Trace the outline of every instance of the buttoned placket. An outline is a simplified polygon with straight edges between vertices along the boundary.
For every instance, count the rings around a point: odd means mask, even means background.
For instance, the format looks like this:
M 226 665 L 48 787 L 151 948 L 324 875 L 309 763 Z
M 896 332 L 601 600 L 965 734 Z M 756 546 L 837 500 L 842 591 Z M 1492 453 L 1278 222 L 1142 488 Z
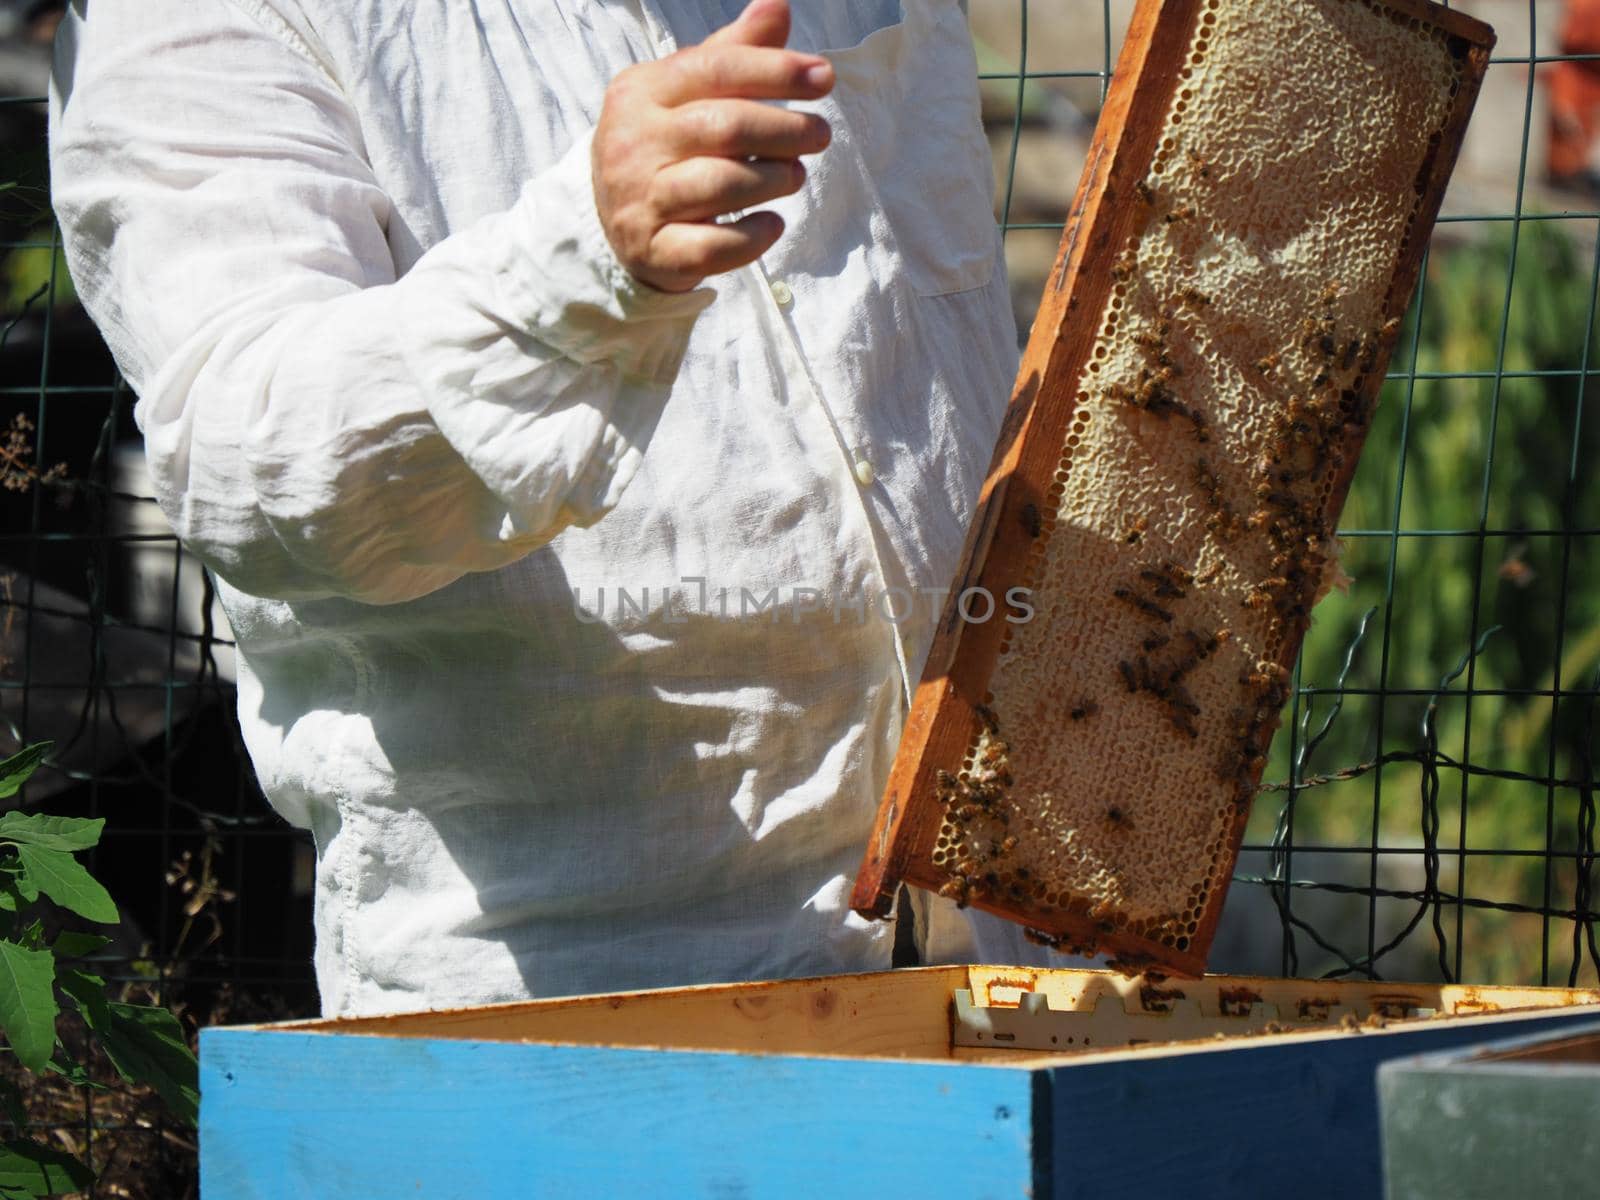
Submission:
M 866 523 L 872 566 L 886 595 L 891 581 L 885 569 L 878 523 L 864 494 L 876 484 L 876 470 L 860 448 L 852 445 L 826 398 L 794 329 L 793 322 L 797 301 L 791 285 L 770 273 L 762 260 L 758 260 L 747 269 L 754 273 L 759 287 L 771 300 L 776 319 L 773 323 L 781 330 L 781 347 L 798 367 L 809 394 L 828 425 L 839 453 L 847 485 L 843 490 L 852 495 L 858 511 Z M 909 706 L 913 685 L 904 640 L 897 621 L 888 620 L 892 629 L 896 658 L 902 681 L 902 698 Z

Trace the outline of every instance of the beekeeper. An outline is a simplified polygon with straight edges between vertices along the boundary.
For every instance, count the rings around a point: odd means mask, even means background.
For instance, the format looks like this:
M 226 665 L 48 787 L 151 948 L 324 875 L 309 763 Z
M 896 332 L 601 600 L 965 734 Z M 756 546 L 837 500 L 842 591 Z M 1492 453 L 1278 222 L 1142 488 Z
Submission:
M 361 1014 L 589 991 L 887 968 L 896 930 L 849 912 L 850 887 L 994 444 L 1017 362 L 964 4 L 956 0 L 101 0 L 75 0 L 60 33 L 51 109 L 54 200 L 74 281 L 133 389 L 160 503 L 187 547 L 211 568 L 239 643 L 239 719 L 263 789 L 277 811 L 316 836 L 316 972 L 327 1013 Z M 915 937 L 925 961 L 1036 959 L 1011 927 L 919 896 Z

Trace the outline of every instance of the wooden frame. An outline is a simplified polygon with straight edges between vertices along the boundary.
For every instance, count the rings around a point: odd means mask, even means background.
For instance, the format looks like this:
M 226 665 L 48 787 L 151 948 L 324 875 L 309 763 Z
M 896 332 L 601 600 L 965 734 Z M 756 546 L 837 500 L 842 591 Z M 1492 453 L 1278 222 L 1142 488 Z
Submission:
M 930 859 L 941 821 L 939 775 L 957 771 L 985 722 L 981 707 L 1006 634 L 1001 622 L 964 623 L 956 599 L 970 587 L 1001 596 L 1018 583 L 1039 533 L 1039 514 L 1079 404 L 1080 384 L 1113 283 L 1115 261 L 1139 220 L 1138 191 L 1149 167 L 1205 0 L 1139 0 L 1029 342 L 944 618 L 938 627 L 856 884 L 851 905 L 863 915 L 886 916 L 901 882 L 933 890 L 949 885 L 950 873 L 935 867 Z M 1442 29 L 1462 67 L 1462 81 L 1442 135 L 1418 178 L 1419 208 L 1401 252 L 1385 307 L 1389 320 L 1367 386 L 1366 404 L 1373 402 L 1408 303 L 1493 43 L 1493 30 L 1468 16 L 1422 0 L 1380 0 L 1390 10 Z M 1248 816 L 1248 794 L 1239 796 L 1220 881 L 1207 895 L 1197 930 L 1177 949 L 1135 934 L 1109 930 L 1085 909 L 1049 912 L 990 894 L 970 897 L 975 906 L 1027 925 L 1072 948 L 1111 954 L 1133 968 L 1151 966 L 1189 977 L 1201 975 Z M 1332 483 L 1331 515 L 1336 517 L 1356 468 L 1353 451 Z M 1247 769 L 1249 793 L 1258 785 L 1272 722 L 1255 731 L 1256 763 Z M 1309 618 L 1299 617 L 1285 640 L 1281 667 L 1291 668 Z

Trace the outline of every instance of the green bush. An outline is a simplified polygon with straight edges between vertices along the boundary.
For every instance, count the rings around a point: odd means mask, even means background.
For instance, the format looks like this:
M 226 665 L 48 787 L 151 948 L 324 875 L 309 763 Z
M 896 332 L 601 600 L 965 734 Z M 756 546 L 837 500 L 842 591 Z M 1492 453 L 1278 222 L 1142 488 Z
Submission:
M 97 845 L 105 821 L 11 811 L 0 815 L 0 1033 L 20 1065 L 33 1074 L 51 1072 L 88 1087 L 103 1088 L 69 1053 L 57 1030 L 64 1003 L 74 1009 L 123 1081 L 152 1087 L 178 1118 L 192 1126 L 198 1115 L 197 1065 L 177 1018 L 164 1009 L 115 1001 L 102 977 L 88 970 L 82 961 L 108 944 L 104 936 L 71 931 L 46 936 L 45 909 L 51 904 L 98 925 L 115 926 L 120 919 L 113 899 L 74 856 Z M 24 1136 L 27 1120 L 16 1084 L 0 1080 L 0 1104 L 20 1136 L 0 1146 L 0 1200 L 82 1190 L 94 1175 L 78 1158 Z M 0 762 L 0 800 L 12 798 L 45 758 L 50 743 L 40 743 Z

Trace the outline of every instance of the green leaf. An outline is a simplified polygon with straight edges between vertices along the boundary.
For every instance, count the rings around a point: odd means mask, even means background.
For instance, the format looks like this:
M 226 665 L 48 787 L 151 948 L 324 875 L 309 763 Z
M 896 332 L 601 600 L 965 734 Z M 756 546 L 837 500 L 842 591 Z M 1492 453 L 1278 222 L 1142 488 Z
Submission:
M 88 919 L 104 924 L 115 924 L 120 920 L 115 903 L 110 895 L 77 860 L 67 853 L 28 845 L 18 845 L 18 853 L 31 881 L 43 893 L 58 904 Z
M 110 1028 L 96 1031 L 109 1058 L 123 1078 L 149 1085 L 158 1093 L 176 1115 L 191 1125 L 197 1123 L 199 1098 L 197 1061 L 187 1045 L 181 1025 L 173 1014 L 164 1009 L 118 1003 L 110 1003 Z
M 0 815 L 0 840 L 27 844 L 58 851 L 74 852 L 90 848 L 98 844 L 105 822 L 103 818 L 88 819 L 13 811 Z
M 83 1191 L 94 1182 L 93 1172 L 77 1158 L 62 1151 L 32 1141 L 12 1141 L 0 1146 L 0 1194 L 38 1197 Z
M 94 953 L 110 943 L 110 939 L 105 936 L 74 931 L 66 931 L 58 935 L 51 948 L 58 958 L 80 958 Z
M 64 1057 L 63 1053 L 59 1053 L 46 1065 L 46 1071 L 61 1076 L 74 1086 L 91 1088 L 97 1091 L 111 1091 L 110 1085 L 94 1081 L 84 1066 Z
M 58 971 L 58 983 L 61 989 L 74 1003 L 82 1015 L 86 1024 L 93 1033 L 101 1034 L 111 1029 L 113 1018 L 103 979 L 97 975 L 73 968 Z
M 46 951 L 30 950 L 9 941 L 0 940 L 0 1027 L 22 1065 L 32 1072 L 40 1072 L 49 1060 L 55 1044 L 55 1025 L 58 1009 L 53 987 L 55 968 L 53 956 Z
M 0 762 L 0 799 L 8 798 L 16 793 L 40 765 L 54 744 L 47 741 L 29 746 Z
M 37 901 L 39 894 L 38 889 L 25 874 L 14 874 L 0 871 L 0 911 L 15 913 Z

